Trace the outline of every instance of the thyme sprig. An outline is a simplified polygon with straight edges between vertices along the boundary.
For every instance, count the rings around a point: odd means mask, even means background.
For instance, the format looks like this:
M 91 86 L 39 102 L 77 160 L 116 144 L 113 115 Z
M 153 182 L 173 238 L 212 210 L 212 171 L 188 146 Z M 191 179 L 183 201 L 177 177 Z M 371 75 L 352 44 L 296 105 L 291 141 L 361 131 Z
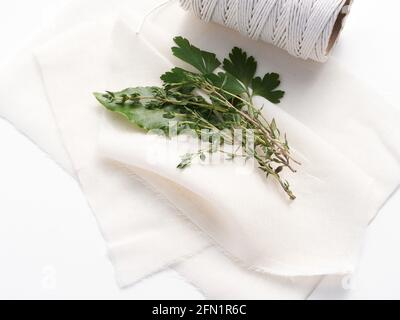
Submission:
M 269 73 L 261 77 L 256 77 L 257 61 L 241 49 L 235 47 L 222 64 L 214 54 L 200 49 L 194 46 L 186 39 L 179 37 L 174 39 L 176 46 L 172 48 L 173 55 L 192 66 L 194 71 L 176 67 L 161 76 L 163 87 L 141 87 L 129 88 L 119 92 L 95 93 L 97 100 L 109 110 L 123 115 L 131 122 L 146 130 L 160 129 L 168 135 L 171 121 L 176 123 L 177 134 L 189 129 L 203 137 L 206 129 L 210 132 L 208 138 L 211 146 L 196 152 L 184 155 L 177 168 L 184 169 L 191 165 L 196 157 L 205 162 L 207 155 L 217 152 L 225 153 L 230 161 L 238 157 L 253 158 L 266 176 L 274 178 L 292 201 L 296 198 L 290 187 L 289 182 L 282 177 L 283 171 L 297 172 L 294 166 L 299 164 L 292 156 L 286 134 L 281 134 L 275 119 L 268 120 L 263 114 L 262 109 L 257 107 L 252 100 L 256 96 L 260 96 L 275 104 L 279 103 L 284 96 L 284 92 L 277 89 L 280 85 L 279 74 Z M 240 142 L 241 154 L 237 151 L 228 153 L 217 148 L 221 143 L 235 145 L 235 140 L 231 133 L 237 130 L 252 132 L 252 146 L 249 148 L 249 137 L 245 134 Z M 220 139 L 215 139 L 217 135 Z

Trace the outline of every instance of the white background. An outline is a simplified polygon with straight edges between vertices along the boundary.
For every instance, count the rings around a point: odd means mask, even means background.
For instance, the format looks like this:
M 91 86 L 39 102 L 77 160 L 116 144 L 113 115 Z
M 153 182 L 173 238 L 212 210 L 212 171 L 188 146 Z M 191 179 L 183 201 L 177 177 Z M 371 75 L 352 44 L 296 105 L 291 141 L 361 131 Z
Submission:
M 130 288 L 121 291 L 115 284 L 112 267 L 107 258 L 104 243 L 91 212 L 75 181 L 26 138 L 17 132 L 11 125 L 0 119 L 0 299 L 17 298 L 99 298 L 122 299 L 202 299 L 201 294 L 171 270 L 149 278 Z M 400 24 L 398 15 L 400 4 L 398 0 L 364 0 L 356 2 L 334 54 L 336 58 L 358 77 L 370 84 L 372 89 L 382 93 L 383 97 L 391 103 L 399 105 L 400 97 L 399 82 L 400 64 L 399 53 Z M 339 279 L 345 286 L 331 286 L 332 279 L 323 282 L 310 298 L 356 299 L 369 298 L 400 298 L 400 191 L 385 206 L 369 229 L 362 259 L 355 279 Z M 1 0 L 0 21 L 0 64 L 6 64 L 16 53 L 24 48 L 34 36 L 50 22 L 69 0 Z

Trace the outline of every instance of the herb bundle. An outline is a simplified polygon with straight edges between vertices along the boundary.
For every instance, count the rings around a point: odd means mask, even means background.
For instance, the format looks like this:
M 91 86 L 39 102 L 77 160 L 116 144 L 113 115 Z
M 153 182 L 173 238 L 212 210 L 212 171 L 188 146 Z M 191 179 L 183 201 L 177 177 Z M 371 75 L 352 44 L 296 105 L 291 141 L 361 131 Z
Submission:
M 147 131 L 154 130 L 161 130 L 167 134 L 170 129 L 171 120 L 175 123 L 178 134 L 189 129 L 202 136 L 205 130 L 212 132 L 208 138 L 210 142 L 215 141 L 214 136 L 219 135 L 226 144 L 235 144 L 229 132 L 240 130 L 252 131 L 253 146 L 248 148 L 248 137 L 241 140 L 241 154 L 234 152 L 228 154 L 228 158 L 232 160 L 237 157 L 254 158 L 267 177 L 273 177 L 292 200 L 296 199 L 288 182 L 280 176 L 284 169 L 295 173 L 292 163 L 298 163 L 292 158 L 286 135 L 281 133 L 275 120 L 267 120 L 262 113 L 253 103 L 253 97 L 260 96 L 275 104 L 279 103 L 284 96 L 284 92 L 277 89 L 280 85 L 279 74 L 269 73 L 261 77 L 256 76 L 257 64 L 254 58 L 239 48 L 234 48 L 222 64 L 214 54 L 193 46 L 186 38 L 176 37 L 173 42 L 177 45 L 171 49 L 175 56 L 193 67 L 195 72 L 176 67 L 161 76 L 163 87 L 136 87 L 117 92 L 94 93 L 97 100 L 109 110 L 121 114 L 131 122 Z M 178 168 L 183 169 L 191 165 L 192 161 L 197 157 L 204 161 L 207 155 L 219 151 L 213 142 L 209 148 L 183 156 Z

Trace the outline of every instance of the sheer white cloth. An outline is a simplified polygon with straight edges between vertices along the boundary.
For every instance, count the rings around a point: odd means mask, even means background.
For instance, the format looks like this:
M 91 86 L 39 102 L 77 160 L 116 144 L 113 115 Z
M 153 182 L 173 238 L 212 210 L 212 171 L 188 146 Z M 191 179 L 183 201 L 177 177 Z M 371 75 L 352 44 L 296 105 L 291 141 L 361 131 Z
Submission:
M 400 113 L 344 71 L 332 60 L 325 67 L 283 56 L 278 50 L 242 37 L 224 28 L 194 20 L 174 3 L 150 16 L 138 36 L 135 31 L 139 23 L 130 15 L 116 18 L 106 12 L 112 1 L 104 1 L 104 6 L 95 19 L 82 18 L 76 25 L 35 47 L 34 53 L 20 59 L 1 76 L 1 95 L 0 115 L 12 122 L 77 178 L 95 214 L 108 246 L 120 285 L 125 286 L 167 267 L 174 267 L 211 298 L 305 298 L 319 280 L 319 275 L 353 272 L 365 228 L 382 204 L 398 185 L 400 177 L 400 130 L 397 125 Z M 288 135 L 296 156 L 303 163 L 297 174 L 289 177 L 299 199 L 289 203 L 272 181 L 267 181 L 255 171 L 244 172 L 233 164 L 205 166 L 195 165 L 182 173 L 174 169 L 179 153 L 172 153 L 167 163 L 149 162 L 147 156 L 149 138 L 154 148 L 156 142 L 165 147 L 165 142 L 144 135 L 101 109 L 92 96 L 92 92 L 106 89 L 115 90 L 130 86 L 158 84 L 159 75 L 178 62 L 169 53 L 174 35 L 186 36 L 197 45 L 223 56 L 234 46 L 240 46 L 257 58 L 262 72 L 275 71 L 281 73 L 287 96 L 278 108 L 263 101 L 267 115 L 275 118 Z M 22 84 L 30 93 L 29 105 L 19 93 Z M 134 11 L 127 1 L 122 12 Z M 90 3 L 85 7 L 90 13 Z

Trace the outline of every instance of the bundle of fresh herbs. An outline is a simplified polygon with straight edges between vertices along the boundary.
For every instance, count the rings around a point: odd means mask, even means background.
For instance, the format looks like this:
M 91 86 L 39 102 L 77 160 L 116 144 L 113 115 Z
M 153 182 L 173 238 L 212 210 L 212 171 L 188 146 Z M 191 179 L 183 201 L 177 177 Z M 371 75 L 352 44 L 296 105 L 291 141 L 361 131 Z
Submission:
M 292 163 L 298 163 L 292 158 L 286 135 L 281 134 L 274 119 L 268 120 L 253 103 L 253 97 L 260 96 L 275 104 L 279 103 L 285 92 L 276 89 L 280 86 L 279 74 L 269 73 L 261 77 L 256 76 L 257 64 L 254 58 L 239 48 L 234 48 L 222 64 L 214 54 L 195 47 L 186 38 L 176 37 L 173 42 L 177 45 L 171 49 L 175 56 L 192 66 L 197 71 L 190 71 L 176 67 L 161 76 L 163 87 L 136 87 L 117 92 L 94 93 L 97 100 L 109 110 L 123 115 L 132 123 L 146 130 L 161 130 L 167 134 L 172 121 L 176 124 L 177 134 L 189 129 L 203 136 L 206 129 L 211 133 L 208 138 L 212 141 L 217 133 L 221 136 L 225 144 L 234 144 L 233 138 L 228 132 L 243 130 L 252 132 L 253 147 L 249 148 L 248 138 L 241 139 L 241 154 L 233 152 L 227 155 L 232 160 L 237 157 L 254 158 L 267 177 L 273 177 L 293 201 L 295 197 L 289 184 L 281 175 L 285 169 L 295 172 Z M 177 168 L 183 169 L 189 166 L 197 156 L 204 161 L 208 155 L 218 151 L 214 143 L 210 143 L 210 147 L 192 154 L 185 154 Z

